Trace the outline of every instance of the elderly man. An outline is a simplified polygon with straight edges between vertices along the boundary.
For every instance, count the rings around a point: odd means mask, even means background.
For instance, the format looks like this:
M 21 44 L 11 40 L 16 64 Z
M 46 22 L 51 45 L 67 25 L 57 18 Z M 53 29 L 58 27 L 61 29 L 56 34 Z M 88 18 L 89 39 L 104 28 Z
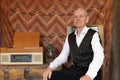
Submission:
M 43 75 L 43 80 L 101 80 L 100 73 L 99 73 L 102 63 L 103 65 L 104 56 L 103 49 L 101 45 L 98 32 L 87 27 L 86 25 L 87 21 L 88 23 L 89 17 L 87 13 L 83 8 L 79 8 L 74 12 L 73 21 L 74 26 L 77 28 L 76 30 L 67 36 L 62 50 L 59 56 L 52 62 L 51 62 L 49 66 L 45 71 Z M 64 70 L 54 71 L 56 68 L 62 64 L 64 64 L 67 60 L 69 55 L 71 55 L 71 58 L 73 62 L 73 65 L 68 68 Z

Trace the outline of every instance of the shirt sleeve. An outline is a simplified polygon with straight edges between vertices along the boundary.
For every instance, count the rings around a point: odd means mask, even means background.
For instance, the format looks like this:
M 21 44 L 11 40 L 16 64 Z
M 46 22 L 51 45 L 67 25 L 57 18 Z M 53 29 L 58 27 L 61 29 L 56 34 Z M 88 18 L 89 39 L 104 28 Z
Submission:
M 97 73 L 101 67 L 102 63 L 103 65 L 104 55 L 103 48 L 100 42 L 100 41 L 97 31 L 93 36 L 92 42 L 91 42 L 94 55 L 93 54 L 93 59 L 89 66 L 88 70 L 86 74 L 87 75 L 91 77 L 93 79 L 96 77 Z
M 59 56 L 55 58 L 55 60 L 50 63 L 49 67 L 53 70 L 57 68 L 59 66 L 66 62 L 68 58 L 69 52 L 69 46 L 68 41 L 68 37 L 67 35 L 65 42 L 63 46 L 63 48 Z

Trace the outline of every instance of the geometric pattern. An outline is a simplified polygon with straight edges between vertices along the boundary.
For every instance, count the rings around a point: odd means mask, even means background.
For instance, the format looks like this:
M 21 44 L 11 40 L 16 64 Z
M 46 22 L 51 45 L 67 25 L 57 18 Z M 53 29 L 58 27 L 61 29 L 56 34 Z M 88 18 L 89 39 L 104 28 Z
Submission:
M 45 49 L 48 44 L 53 44 L 55 47 L 57 51 L 55 51 L 59 54 L 61 50 L 64 43 L 67 31 L 66 30 L 67 25 L 71 25 L 72 23 L 72 17 L 73 13 L 77 8 L 82 7 L 83 7 L 89 12 L 90 20 L 88 24 L 90 25 L 94 25 L 99 24 L 104 26 L 104 41 L 105 57 L 106 55 L 105 62 L 105 68 L 107 67 L 106 71 L 105 69 L 105 74 L 107 74 L 107 78 L 105 75 L 105 80 L 109 80 L 109 64 L 111 43 L 112 33 L 111 35 L 112 30 L 113 6 L 113 0 L 1 0 L 1 6 L 2 22 L 2 26 L 0 29 L 3 29 L 0 31 L 1 33 L 3 38 L 1 40 L 0 45 L 4 47 L 13 47 L 13 37 L 15 32 L 40 32 L 41 46 L 45 47 L 43 48 Z

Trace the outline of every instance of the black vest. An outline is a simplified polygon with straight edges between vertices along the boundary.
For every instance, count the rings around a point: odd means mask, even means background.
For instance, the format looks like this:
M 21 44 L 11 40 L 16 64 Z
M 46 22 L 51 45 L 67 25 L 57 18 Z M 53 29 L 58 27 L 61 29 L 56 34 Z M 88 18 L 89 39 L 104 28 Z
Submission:
M 78 48 L 76 41 L 76 37 L 75 32 L 73 32 L 69 35 L 68 40 L 70 48 L 70 53 L 72 60 L 74 64 L 75 65 L 79 67 L 89 67 L 89 65 L 93 58 L 93 52 L 91 42 L 93 36 L 96 31 L 91 29 L 89 29 L 82 41 L 80 45 L 79 46 Z

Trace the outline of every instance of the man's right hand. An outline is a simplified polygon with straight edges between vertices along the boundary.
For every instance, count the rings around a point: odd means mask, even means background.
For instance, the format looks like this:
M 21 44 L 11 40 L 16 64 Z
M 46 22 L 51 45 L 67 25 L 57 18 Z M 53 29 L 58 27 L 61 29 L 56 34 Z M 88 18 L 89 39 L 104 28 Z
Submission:
M 50 80 L 52 73 L 52 69 L 49 67 L 44 71 L 43 76 L 43 80 L 48 80 L 48 77 Z

